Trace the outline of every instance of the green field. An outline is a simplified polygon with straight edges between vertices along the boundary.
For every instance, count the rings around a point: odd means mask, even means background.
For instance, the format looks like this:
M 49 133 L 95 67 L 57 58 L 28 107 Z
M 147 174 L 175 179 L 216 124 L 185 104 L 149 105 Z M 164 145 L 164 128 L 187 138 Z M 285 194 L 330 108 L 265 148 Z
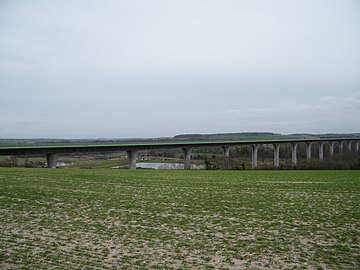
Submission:
M 103 169 L 90 170 L 80 169 L 28 169 L 0 168 L 0 269 L 148 269 L 213 269 L 360 269 L 360 171 L 162 171 L 140 170 L 135 171 Z

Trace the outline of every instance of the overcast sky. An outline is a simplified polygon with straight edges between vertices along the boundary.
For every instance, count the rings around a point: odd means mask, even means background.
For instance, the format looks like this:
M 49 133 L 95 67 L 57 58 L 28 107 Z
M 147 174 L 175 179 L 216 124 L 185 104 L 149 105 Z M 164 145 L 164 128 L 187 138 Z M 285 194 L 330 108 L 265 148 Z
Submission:
M 163 137 L 186 133 L 212 133 L 258 131 L 268 131 L 282 133 L 295 133 L 360 132 L 360 0 L 155 0 L 59 1 L 32 1 L 0 0 L 0 138 L 28 138 L 41 137 L 64 138 L 104 138 Z

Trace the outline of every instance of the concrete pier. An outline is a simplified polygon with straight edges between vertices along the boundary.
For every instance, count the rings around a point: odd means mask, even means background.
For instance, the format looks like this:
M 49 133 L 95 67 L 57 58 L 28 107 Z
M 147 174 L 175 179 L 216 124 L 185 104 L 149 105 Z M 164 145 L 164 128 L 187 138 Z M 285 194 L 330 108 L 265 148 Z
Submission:
M 344 141 L 340 141 L 339 144 L 339 153 L 341 153 L 342 155 L 344 148 Z
M 50 154 L 46 154 L 47 166 L 47 168 L 56 168 L 57 162 L 57 156 L 54 154 L 48 153 Z
M 322 161 L 323 161 L 324 157 L 324 142 L 319 142 L 319 160 Z
M 350 154 L 352 151 L 352 143 L 350 140 L 348 143 L 348 150 Z
M 257 144 L 253 144 L 251 145 L 252 149 L 252 169 L 255 169 L 257 166 L 257 158 L 259 145 Z
M 335 142 L 330 142 L 330 156 L 332 157 L 334 154 L 334 146 Z
M 187 170 L 191 170 L 191 156 L 193 148 L 187 147 L 182 149 L 184 154 L 184 169 Z
M 127 156 L 129 168 L 131 170 L 135 170 L 136 168 L 136 160 L 137 154 L 138 152 L 133 150 L 129 150 L 128 152 L 127 150 Z
M 306 144 L 307 146 L 306 150 L 307 154 L 307 160 L 311 160 L 311 155 L 312 155 L 311 151 L 312 143 L 311 142 Z
M 229 169 L 229 161 L 230 147 L 228 146 L 223 146 L 222 149 L 223 147 L 224 159 L 224 169 L 227 170 Z
M 280 166 L 280 159 L 279 155 L 280 151 L 280 144 L 278 143 L 274 144 L 273 143 L 274 149 L 274 166 L 275 168 L 279 168 Z
M 297 151 L 298 143 L 293 143 L 291 144 L 292 148 L 292 163 L 295 167 L 297 164 Z
M 356 153 L 359 153 L 359 147 L 360 143 L 358 140 L 356 143 Z

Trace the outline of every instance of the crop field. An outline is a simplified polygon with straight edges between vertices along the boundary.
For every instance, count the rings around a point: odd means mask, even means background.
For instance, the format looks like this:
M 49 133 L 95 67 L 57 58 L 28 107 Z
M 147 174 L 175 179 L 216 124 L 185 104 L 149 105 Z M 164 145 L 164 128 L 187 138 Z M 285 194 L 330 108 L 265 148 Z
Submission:
M 202 269 L 360 269 L 360 171 L 172 171 L 97 169 L 32 169 L 0 168 L 0 269 Z

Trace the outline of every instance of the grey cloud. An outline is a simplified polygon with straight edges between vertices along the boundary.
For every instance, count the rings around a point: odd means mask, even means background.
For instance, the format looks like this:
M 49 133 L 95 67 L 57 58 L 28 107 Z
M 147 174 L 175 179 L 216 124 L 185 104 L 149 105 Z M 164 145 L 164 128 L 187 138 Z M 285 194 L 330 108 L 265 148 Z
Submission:
M 360 5 L 358 1 L 323 0 L 285 1 L 186 0 L 126 1 L 19 1 L 0 2 L 0 111 L 1 137 L 136 137 L 169 136 L 179 133 L 259 131 L 292 132 L 359 131 L 360 124 L 354 115 L 359 113 L 360 59 L 360 38 L 358 27 L 360 20 Z M 22 126 L 17 123 L 35 123 Z

